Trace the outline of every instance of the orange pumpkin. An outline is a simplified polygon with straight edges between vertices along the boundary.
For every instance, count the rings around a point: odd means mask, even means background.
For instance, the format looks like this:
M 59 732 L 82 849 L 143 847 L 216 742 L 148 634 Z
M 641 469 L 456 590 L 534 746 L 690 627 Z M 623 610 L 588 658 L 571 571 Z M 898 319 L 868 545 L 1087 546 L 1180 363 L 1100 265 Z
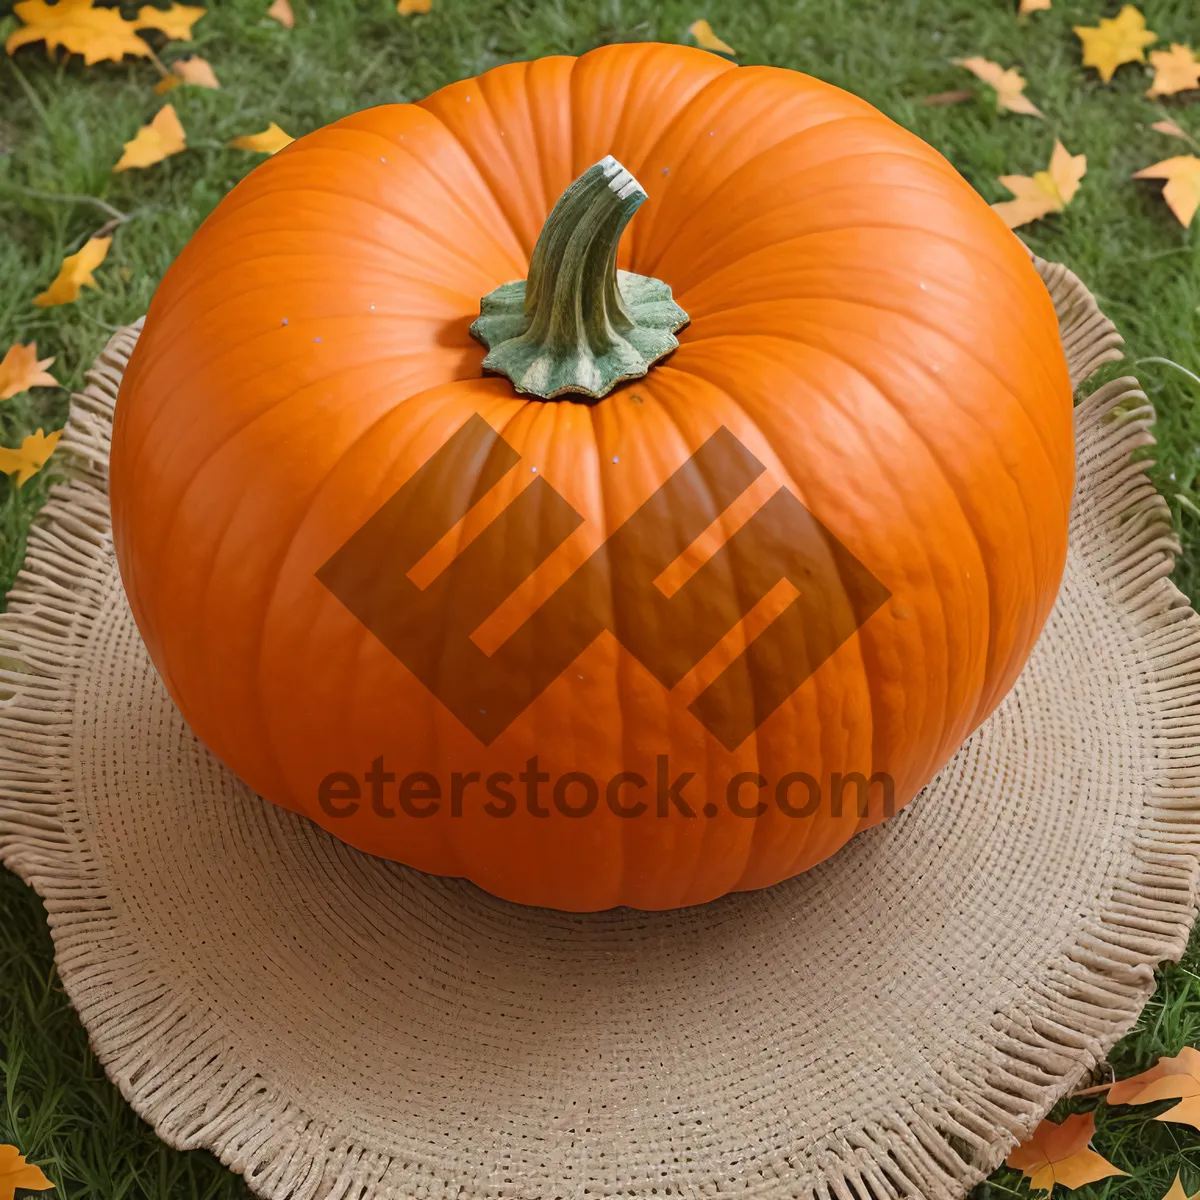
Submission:
M 111 484 L 116 550 L 132 609 L 165 685 L 198 736 L 255 790 L 368 852 L 475 883 L 506 899 L 582 911 L 621 905 L 665 909 L 774 883 L 810 867 L 915 795 L 1011 688 L 1051 608 L 1063 568 L 1073 476 L 1071 392 L 1053 307 L 1023 247 L 941 155 L 854 96 L 790 70 L 744 67 L 680 46 L 637 44 L 501 67 L 412 103 L 365 110 L 304 137 L 258 168 L 217 207 L 163 279 L 124 379 L 115 420 Z

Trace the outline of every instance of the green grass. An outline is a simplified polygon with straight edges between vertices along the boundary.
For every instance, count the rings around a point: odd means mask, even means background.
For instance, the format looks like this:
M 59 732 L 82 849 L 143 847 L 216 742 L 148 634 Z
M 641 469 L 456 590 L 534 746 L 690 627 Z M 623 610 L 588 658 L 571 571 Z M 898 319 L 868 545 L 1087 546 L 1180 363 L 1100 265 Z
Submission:
M 258 159 L 224 147 L 230 137 L 278 122 L 294 136 L 367 105 L 417 98 L 447 82 L 517 58 L 581 52 L 604 42 L 653 39 L 679 42 L 694 19 L 705 15 L 745 63 L 770 63 L 803 70 L 859 93 L 939 148 L 990 201 L 1007 198 L 995 177 L 1044 168 L 1056 136 L 1089 159 L 1089 172 L 1071 208 L 1024 231 L 1037 253 L 1066 262 L 1091 286 L 1126 336 L 1131 359 L 1164 358 L 1200 375 L 1200 227 L 1184 232 L 1162 202 L 1159 184 L 1131 182 L 1134 170 L 1188 149 L 1146 128 L 1168 114 L 1200 138 L 1200 102 L 1192 96 L 1158 103 L 1144 99 L 1149 74 L 1140 66 L 1124 67 L 1107 88 L 1083 68 L 1071 26 L 1116 13 L 1117 0 L 1054 0 L 1054 10 L 1018 21 L 1013 0 L 437 0 L 430 15 L 402 20 L 389 0 L 293 0 L 298 25 L 290 32 L 263 17 L 268 0 L 212 0 L 193 47 L 216 68 L 223 90 L 178 89 L 171 95 L 189 135 L 189 150 L 148 170 L 111 175 L 123 142 L 158 109 L 152 65 L 51 63 L 39 46 L 0 61 L 0 344 L 36 340 L 63 384 L 75 389 L 111 330 L 143 313 L 164 270 L 205 215 Z M 206 1154 L 171 1152 L 129 1111 L 96 1063 L 55 975 L 41 903 L 13 877 L 0 872 L 0 1065 L 5 1083 L 0 1134 L 45 1167 L 64 1197 L 168 1199 L 245 1196 L 244 1185 Z M 1200 386 L 1170 364 L 1143 362 L 1138 371 L 1159 412 L 1157 482 L 1171 502 L 1184 552 L 1176 578 L 1190 593 L 1200 570 Z M 1159 1110 L 1099 1108 L 1096 1147 L 1134 1176 L 1082 1190 L 1084 1199 L 1159 1200 L 1178 1169 L 1189 1191 L 1200 1187 L 1200 1134 L 1151 1119 Z M 1111 1059 L 1121 1076 L 1200 1040 L 1200 949 L 1197 944 L 1183 964 L 1162 969 L 1158 993 Z M 126 215 L 94 291 L 73 305 L 39 311 L 30 300 L 109 215 L 90 201 L 48 200 L 34 193 L 97 197 Z M 922 105 L 921 96 L 974 85 L 950 60 L 977 53 L 1023 70 L 1048 121 L 998 114 L 980 85 L 977 100 L 944 108 Z M 53 475 L 53 466 L 20 490 L 0 478 L 0 595 L 8 590 L 24 554 L 24 533 Z M 38 426 L 57 429 L 66 417 L 66 391 L 39 390 L 0 405 L 0 444 L 14 446 Z M 1144 0 L 1143 11 L 1161 38 L 1200 45 L 1197 0 Z M 978 1191 L 990 1200 L 1026 1191 L 1014 1172 L 1002 1171 Z M 0 0 L 0 36 L 16 26 L 10 3 Z M 161 52 L 168 62 L 185 51 L 170 45 Z

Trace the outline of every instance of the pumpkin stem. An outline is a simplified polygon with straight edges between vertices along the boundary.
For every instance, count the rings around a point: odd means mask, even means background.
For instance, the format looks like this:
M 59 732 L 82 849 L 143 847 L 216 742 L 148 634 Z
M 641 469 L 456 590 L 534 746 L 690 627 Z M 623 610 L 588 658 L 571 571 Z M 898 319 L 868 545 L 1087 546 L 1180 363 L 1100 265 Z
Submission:
M 688 316 L 672 299 L 670 287 L 659 280 L 616 269 L 617 246 L 626 225 L 647 196 L 634 177 L 615 159 L 607 155 L 568 186 L 545 221 L 531 258 L 528 279 L 505 284 L 481 299 L 480 315 L 471 326 L 470 334 L 489 348 L 482 367 L 506 375 L 518 391 L 549 399 L 571 392 L 599 400 L 619 382 L 644 376 L 653 364 L 678 346 L 674 333 L 688 322 Z

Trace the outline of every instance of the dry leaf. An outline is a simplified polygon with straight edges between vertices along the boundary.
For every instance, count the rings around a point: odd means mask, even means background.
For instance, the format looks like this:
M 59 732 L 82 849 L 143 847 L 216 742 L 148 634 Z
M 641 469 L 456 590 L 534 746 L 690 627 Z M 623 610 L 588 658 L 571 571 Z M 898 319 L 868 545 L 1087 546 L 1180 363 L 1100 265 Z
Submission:
M 1170 95 L 1200 87 L 1200 61 L 1189 47 L 1174 42 L 1169 51 L 1155 51 L 1150 54 L 1150 62 L 1156 73 L 1151 87 L 1146 94 L 1150 97 Z
M 967 59 L 955 60 L 959 65 L 972 72 L 978 78 L 995 90 L 998 108 L 1023 114 L 1041 117 L 1045 115 L 1023 94 L 1027 82 L 1018 70 L 1005 68 L 978 55 Z
M 33 302 L 37 307 L 49 307 L 74 302 L 79 296 L 81 287 L 97 288 L 98 284 L 93 277 L 93 271 L 104 261 L 112 241 L 111 237 L 96 238 L 92 237 L 77 253 L 64 258 L 58 274 L 47 290 L 36 297 Z
M 13 1200 L 17 1188 L 42 1191 L 55 1187 L 46 1177 L 39 1167 L 28 1163 L 13 1145 L 1 1145 L 0 1150 L 0 1200 Z M 56 442 L 59 435 L 52 435 Z M 0 454 L 6 452 L 0 447 Z
M 397 0 L 397 12 L 401 15 L 407 15 L 421 13 L 428 13 L 432 7 L 432 0 Z
M 1155 1118 L 1160 1121 L 1188 1124 L 1200 1130 L 1200 1051 L 1185 1046 L 1177 1057 L 1160 1057 L 1154 1067 L 1138 1075 L 1114 1084 L 1108 1094 L 1108 1103 L 1137 1105 L 1165 1099 L 1181 1099 L 1181 1103 Z M 1186 159 L 1172 159 L 1137 174 L 1140 178 L 1170 178 L 1166 172 L 1150 174 L 1173 163 L 1190 161 Z M 1197 169 L 1191 191 L 1191 213 L 1195 211 L 1197 198 L 1200 194 L 1200 160 L 1191 158 Z M 1189 224 L 1179 212 L 1175 210 L 1182 223 Z
M 1163 1198 L 1163 1200 L 1198 1200 L 1200 1197 L 1200 1191 L 1188 1196 L 1183 1187 L 1178 1172 L 1169 1190 Z
M 46 436 L 40 428 L 35 433 L 27 436 L 19 449 L 0 448 L 0 473 L 9 474 L 17 473 L 16 486 L 20 487 L 43 468 L 54 451 L 62 434 L 61 429 Z M 0 1147 L 0 1198 L 4 1193 L 3 1152 L 13 1147 Z M 26 1171 L 30 1171 L 18 1154 L 14 1170 L 22 1167 Z M 33 1184 L 18 1182 L 14 1186 L 27 1187 L 38 1187 Z M 32 1168 L 42 1178 L 40 1170 Z
M 1049 10 L 1051 7 L 1051 0 L 1021 0 L 1019 12 L 1025 14 L 1035 11 L 1044 10 Z
M 1116 18 L 1102 18 L 1096 27 L 1074 26 L 1074 31 L 1083 43 L 1083 66 L 1096 68 L 1105 84 L 1110 82 L 1117 68 L 1124 63 L 1145 61 L 1145 47 L 1157 41 L 1157 35 L 1147 29 L 1145 19 L 1139 10 L 1131 4 L 1126 4 Z
M 1013 175 L 1001 176 L 999 181 L 1014 194 L 1014 200 L 993 204 L 992 207 L 1011 229 L 1056 212 L 1061 212 L 1073 199 L 1087 168 L 1086 155 L 1071 156 L 1061 142 L 1056 141 L 1048 170 L 1035 173 L 1032 177 Z
M 1151 124 L 1151 129 L 1164 135 L 1179 138 L 1186 141 L 1195 148 L 1200 150 L 1200 144 L 1174 120 L 1167 118 Z
M 124 144 L 124 151 L 118 163 L 112 168 L 113 172 L 120 172 L 128 169 L 148 167 L 186 149 L 186 134 L 172 105 L 167 103 L 147 125 L 143 125 L 132 139 Z
M 45 41 L 48 54 L 61 47 L 72 53 L 82 54 L 87 65 L 104 60 L 120 61 L 125 55 L 150 56 L 149 46 L 136 34 L 136 24 L 123 18 L 116 8 L 93 8 L 93 0 L 60 0 L 52 5 L 42 0 L 21 0 L 12 9 L 25 24 L 10 35 L 6 42 L 6 50 L 11 55 L 21 46 L 39 41 Z
M 26 345 L 14 344 L 9 348 L 0 364 L 0 401 L 6 400 L 17 394 L 36 386 L 59 387 L 58 381 L 45 370 L 55 362 L 54 357 L 38 361 L 36 343 Z
M 1200 205 L 1200 159 L 1195 154 L 1170 158 L 1136 173 L 1133 178 L 1144 179 L 1163 179 L 1167 181 L 1163 191 L 1163 196 L 1171 210 L 1184 227 L 1189 227 Z M 1200 1120 L 1200 1102 L 1194 1110 Z M 1197 1088 L 1200 1093 L 1200 1081 Z
M 736 52 L 732 47 L 720 39 L 714 32 L 708 20 L 700 19 L 692 23 L 687 32 L 693 37 L 700 47 L 710 51 L 735 57 Z
M 266 130 L 256 134 L 235 137 L 228 143 L 230 147 L 273 155 L 290 144 L 295 140 L 278 126 L 275 122 L 271 122 Z
M 178 60 L 171 64 L 169 72 L 155 87 L 155 93 L 160 95 L 182 84 L 188 84 L 213 89 L 219 89 L 220 85 L 211 65 L 200 56 L 192 56 L 185 59 Z
M 1013 1150 L 1005 1164 L 1023 1172 L 1027 1178 L 1031 1190 L 1051 1191 L 1057 1183 L 1070 1190 L 1112 1176 L 1127 1175 L 1088 1146 L 1095 1131 L 1094 1113 L 1071 1115 L 1060 1124 L 1045 1120 L 1040 1123 L 1029 1140 Z
M 294 27 L 295 21 L 294 14 L 289 0 L 274 0 L 268 9 L 266 15 L 270 18 L 275 20 L 286 28 L 290 29 Z
M 968 89 L 957 89 L 928 95 L 920 98 L 917 102 L 926 106 L 942 106 L 958 104 L 974 99 L 974 93 Z
M 137 29 L 152 28 L 163 33 L 171 40 L 189 41 L 192 37 L 192 26 L 207 13 L 205 8 L 172 3 L 168 9 L 164 10 L 148 5 L 142 7 L 134 24 Z

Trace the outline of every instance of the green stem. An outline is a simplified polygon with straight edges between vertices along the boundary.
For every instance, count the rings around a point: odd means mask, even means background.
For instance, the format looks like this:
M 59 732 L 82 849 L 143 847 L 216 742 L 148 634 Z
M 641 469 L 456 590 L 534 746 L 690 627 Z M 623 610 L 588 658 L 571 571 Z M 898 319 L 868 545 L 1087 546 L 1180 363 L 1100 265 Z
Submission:
M 621 381 L 643 377 L 653 364 L 678 346 L 674 333 L 688 322 L 687 314 L 672 300 L 670 287 L 654 278 L 616 270 L 616 254 L 622 232 L 647 195 L 630 173 L 609 155 L 576 178 L 561 196 L 545 222 L 531 258 L 528 280 L 505 284 L 482 299 L 480 316 L 471 327 L 471 334 L 490 348 L 482 366 L 507 376 L 518 391 L 547 399 L 572 393 L 599 400 Z

